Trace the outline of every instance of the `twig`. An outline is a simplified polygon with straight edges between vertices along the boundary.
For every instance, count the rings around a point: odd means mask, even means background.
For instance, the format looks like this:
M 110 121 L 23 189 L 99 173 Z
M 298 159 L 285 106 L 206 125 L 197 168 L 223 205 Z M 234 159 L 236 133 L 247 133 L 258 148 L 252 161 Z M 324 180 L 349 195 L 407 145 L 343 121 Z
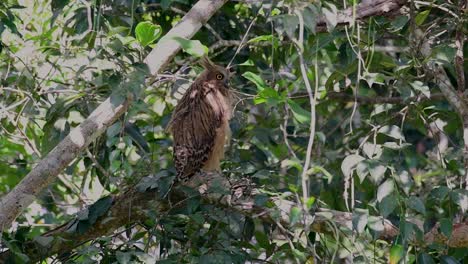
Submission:
M 93 154 L 88 150 L 90 149 L 86 149 L 86 153 L 87 155 L 92 161 L 97 169 L 103 173 L 106 177 L 106 179 L 109 179 L 111 176 L 100 164 L 96 159 Z
M 240 44 L 239 45 L 235 53 L 226 67 L 227 68 L 228 68 L 232 65 L 231 64 L 235 58 L 242 48 L 247 38 L 250 31 L 256 20 L 258 16 L 258 14 L 251 22 L 248 27 L 246 32 L 243 37 Z
M 444 7 L 433 2 L 427 3 L 429 2 L 421 1 L 414 1 L 415 4 L 419 4 L 420 5 L 434 7 L 448 13 L 449 14 L 454 17 L 458 19 L 459 18 L 457 14 L 456 14 L 452 11 L 447 8 Z

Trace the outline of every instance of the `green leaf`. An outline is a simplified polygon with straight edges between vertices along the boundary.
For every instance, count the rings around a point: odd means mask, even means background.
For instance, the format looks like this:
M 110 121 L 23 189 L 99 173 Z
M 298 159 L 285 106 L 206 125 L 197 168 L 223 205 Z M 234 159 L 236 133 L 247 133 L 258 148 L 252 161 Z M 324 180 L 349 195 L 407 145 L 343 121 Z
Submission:
M 337 8 L 334 4 L 326 2 L 328 7 L 324 7 L 322 10 L 327 26 L 328 31 L 330 32 L 336 27 L 338 19 L 338 12 Z
M 408 171 L 404 170 L 402 171 L 400 171 L 397 176 L 397 180 L 400 186 L 407 195 L 410 192 L 411 188 L 413 185 L 413 180 L 411 176 L 409 175 Z
M 250 72 L 246 72 L 242 74 L 242 76 L 255 84 L 257 88 L 257 90 L 261 91 L 268 87 L 267 85 L 262 78 L 258 75 L 254 73 Z
M 383 217 L 387 217 L 394 211 L 397 206 L 397 199 L 395 195 L 391 194 L 384 197 L 380 203 L 379 201 L 379 211 Z
M 254 60 L 248 59 L 246 61 L 240 64 L 237 65 L 240 66 L 255 66 L 255 63 L 252 61 Z
M 162 32 L 162 30 L 161 26 L 157 25 L 154 24 L 148 21 L 138 23 L 135 29 L 135 32 L 136 38 L 140 44 L 144 47 L 152 43 L 157 39 L 159 38 Z
M 258 36 L 249 40 L 247 43 L 255 43 L 265 41 L 271 41 L 276 38 L 272 35 L 260 35 L 262 36 Z
M 415 81 L 410 84 L 412 88 L 422 93 L 425 97 L 430 98 L 430 92 L 429 87 L 420 81 Z
M 447 218 L 444 218 L 440 220 L 440 229 L 443 234 L 448 238 L 450 238 L 452 233 L 453 225 L 451 220 Z
M 381 181 L 384 177 L 387 167 L 379 163 L 374 161 L 370 161 L 369 164 L 368 168 L 372 181 L 376 184 L 380 183 Z
M 311 120 L 311 116 L 310 112 L 304 109 L 298 104 L 291 99 L 288 99 L 287 101 L 289 106 L 293 113 L 294 117 L 299 123 L 304 124 L 310 124 Z
M 422 214 L 425 214 L 425 208 L 424 204 L 420 198 L 415 196 L 411 196 L 407 201 L 407 205 L 412 209 Z
M 314 197 L 309 197 L 306 202 L 306 205 L 307 209 L 311 209 L 314 204 L 316 200 L 316 198 Z
M 54 237 L 46 236 L 38 236 L 34 238 L 34 242 L 35 241 L 41 245 L 42 247 L 46 247 L 49 246 L 54 239 Z
M 407 24 L 409 20 L 409 16 L 405 15 L 400 15 L 393 19 L 392 19 L 391 23 L 392 27 L 392 31 L 398 31 L 402 29 Z
M 123 130 L 121 122 L 117 122 L 115 123 L 109 127 L 107 129 L 106 133 L 109 138 L 113 137 L 121 133 Z
M 390 250 L 390 261 L 389 259 L 390 264 L 397 264 L 404 255 L 405 251 L 404 252 L 404 248 L 402 245 L 394 244 Z
M 423 11 L 416 15 L 415 20 L 415 21 L 418 26 L 422 25 L 428 16 L 430 12 L 430 10 L 427 10 Z
M 349 176 L 352 174 L 352 170 L 356 167 L 357 164 L 364 160 L 365 160 L 365 158 L 361 156 L 356 154 L 352 154 L 352 155 L 347 156 L 343 161 L 341 165 L 341 169 L 343 173 L 345 176 Z
M 277 91 L 269 87 L 268 87 L 263 90 L 259 92 L 259 93 L 254 99 L 254 103 L 256 104 L 267 103 L 271 106 L 273 106 L 277 104 L 283 100 L 283 98 L 279 95 Z
M 355 230 L 359 233 L 362 233 L 364 230 L 368 222 L 368 217 L 369 211 L 366 209 L 361 209 L 357 208 L 353 213 L 352 222 L 353 226 L 353 230 Z
M 388 179 L 378 187 L 377 196 L 377 200 L 380 202 L 386 197 L 393 193 L 394 189 L 394 185 L 392 180 Z
M 56 11 L 61 10 L 71 1 L 69 0 L 52 0 L 51 3 L 52 11 Z
M 274 28 L 279 34 L 283 34 L 284 31 L 289 38 L 294 38 L 295 36 L 295 32 L 297 28 L 299 23 L 299 18 L 295 15 L 286 14 L 284 15 L 280 15 L 272 17 L 278 23 L 275 23 L 275 28 Z
M 92 205 L 89 207 L 88 218 L 89 223 L 91 224 L 95 223 L 97 219 L 105 214 L 108 210 L 112 204 L 113 200 L 113 198 L 109 196 L 102 198 L 97 201 Z
M 268 238 L 265 233 L 258 231 L 257 230 L 254 234 L 257 241 L 261 248 L 268 249 L 270 247 L 270 243 Z
M 118 262 L 119 263 L 124 264 L 131 263 L 131 256 L 132 254 L 128 252 L 122 252 L 120 251 L 116 253 L 116 258 Z
M 360 183 L 362 183 L 365 179 L 368 174 L 369 174 L 369 170 L 368 163 L 364 162 L 360 162 L 356 167 L 356 172 L 360 180 Z
M 449 193 L 450 189 L 448 187 L 444 186 L 440 186 L 438 187 L 437 187 L 431 191 L 431 195 L 435 198 L 441 201 L 445 199 Z
M 302 213 L 301 209 L 297 207 L 292 207 L 291 209 L 289 218 L 291 225 L 293 225 L 299 221 L 301 217 Z
M 389 125 L 381 127 L 378 131 L 378 133 L 384 134 L 388 136 L 399 140 L 403 140 L 404 141 L 405 139 L 399 127 L 394 125 L 388 126 Z
M 307 175 L 311 175 L 319 173 L 325 174 L 324 175 L 327 179 L 328 180 L 328 184 L 330 184 L 333 179 L 333 175 L 331 173 L 321 166 L 317 166 L 319 165 L 313 167 L 307 171 Z
M 435 264 L 434 260 L 433 259 L 429 254 L 425 253 L 420 253 L 422 254 L 419 254 L 417 258 L 417 262 L 415 263 L 422 264 Z
M 384 76 L 383 74 L 379 73 L 365 73 L 365 74 L 363 77 L 364 81 L 365 79 L 369 86 L 370 87 L 372 87 L 374 83 L 376 84 L 383 85 L 385 81 Z
M 372 230 L 376 232 L 382 232 L 384 231 L 384 227 L 383 222 L 381 218 L 382 217 L 370 216 L 368 218 L 368 227 Z
M 316 6 L 310 4 L 302 11 L 303 13 L 304 24 L 307 29 L 312 33 L 314 34 L 316 33 L 317 17 L 319 17 L 319 15 Z
M 455 257 L 449 256 L 441 256 L 440 258 L 441 262 L 439 263 L 444 264 L 459 264 L 461 263 L 454 258 Z
M 198 40 L 190 40 L 185 38 L 179 37 L 172 37 L 172 39 L 173 39 L 179 43 L 184 51 L 185 52 L 193 56 L 197 57 L 201 57 L 208 54 L 209 49 Z

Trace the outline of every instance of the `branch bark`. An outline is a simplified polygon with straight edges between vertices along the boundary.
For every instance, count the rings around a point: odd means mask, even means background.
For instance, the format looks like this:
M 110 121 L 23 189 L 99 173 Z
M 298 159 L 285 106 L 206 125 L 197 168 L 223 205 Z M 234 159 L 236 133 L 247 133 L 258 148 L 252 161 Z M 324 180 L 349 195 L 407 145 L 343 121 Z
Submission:
M 358 4 L 356 8 L 352 7 L 342 11 L 338 12 L 336 20 L 337 25 L 347 25 L 351 24 L 356 20 L 361 20 L 370 17 L 382 15 L 392 15 L 399 11 L 402 6 L 406 4 L 407 0 L 376 0 L 372 1 L 362 1 Z M 316 32 L 324 32 L 328 31 L 327 26 L 327 21 L 324 17 L 320 17 L 317 22 Z M 355 16 L 353 13 L 355 9 Z
M 76 229 L 77 217 L 70 221 L 42 235 L 43 238 L 53 238 L 48 245 L 42 246 L 34 241 L 30 241 L 23 245 L 24 253 L 29 257 L 31 262 L 36 262 L 57 254 L 59 258 L 65 256 L 84 243 L 103 236 L 110 235 L 119 228 L 144 221 L 148 217 L 145 212 L 152 210 L 159 215 L 167 214 L 175 206 L 181 206 L 186 198 L 186 194 L 176 187 L 170 192 L 171 204 L 166 198 L 162 198 L 156 189 L 139 191 L 137 187 L 131 187 L 118 195 L 112 196 L 112 204 L 106 213 L 97 219 L 91 227 L 83 233 L 79 233 Z M 352 232 L 353 226 L 352 222 L 353 214 L 348 212 L 344 212 L 321 208 L 313 215 L 307 215 L 293 227 L 290 222 L 289 214 L 292 208 L 301 206 L 292 201 L 271 197 L 270 201 L 276 205 L 272 208 L 259 207 L 255 205 L 255 197 L 243 193 L 244 188 L 229 184 L 224 176 L 219 174 L 199 174 L 189 182 L 189 187 L 203 186 L 198 189 L 205 191 L 212 185 L 223 186 L 232 190 L 234 194 L 230 199 L 220 199 L 220 194 L 203 194 L 202 197 L 205 203 L 209 203 L 239 212 L 246 216 L 257 217 L 263 221 L 274 224 L 279 223 L 286 228 L 302 227 L 308 226 L 314 232 L 325 234 L 334 234 L 333 225 L 346 232 Z M 429 245 L 435 242 L 458 248 L 468 247 L 468 222 L 453 225 L 452 237 L 447 238 L 440 232 L 437 225 L 425 235 L 425 243 Z M 399 235 L 399 230 L 390 221 L 380 217 L 375 217 L 376 221 L 380 222 L 379 239 L 391 240 Z M 12 256 L 12 251 L 0 252 L 0 263 L 7 263 Z M 254 195 L 258 192 L 254 189 L 247 193 Z
M 106 130 L 106 128 L 126 112 L 132 101 L 131 95 L 122 102 L 116 102 L 112 100 L 112 95 L 97 107 L 93 112 L 82 124 L 72 130 L 68 136 L 62 141 L 28 173 L 22 181 L 11 191 L 0 200 L 0 231 L 8 229 L 16 217 L 35 200 L 37 195 L 41 191 L 54 181 L 58 174 L 86 148 L 89 144 Z M 180 45 L 171 38 L 176 36 L 186 38 L 191 38 L 227 0 L 199 0 L 175 27 L 174 26 L 144 60 L 148 66 L 152 75 L 156 74 L 168 64 L 180 49 Z

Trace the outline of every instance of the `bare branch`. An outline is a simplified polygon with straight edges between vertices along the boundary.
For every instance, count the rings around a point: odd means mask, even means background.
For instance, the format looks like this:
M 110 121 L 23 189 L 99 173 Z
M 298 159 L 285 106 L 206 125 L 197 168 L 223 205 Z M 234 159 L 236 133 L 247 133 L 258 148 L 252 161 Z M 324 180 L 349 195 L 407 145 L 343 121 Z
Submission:
M 392 15 L 399 11 L 402 6 L 406 4 L 407 0 L 375 0 L 373 1 L 362 1 L 355 9 L 355 16 L 353 16 L 354 8 L 355 7 L 351 7 L 343 11 L 338 12 L 337 17 L 337 25 L 347 25 L 352 24 L 354 20 L 362 20 L 368 17 L 383 15 Z M 328 32 L 327 23 L 325 17 L 320 17 L 317 22 L 316 32 Z

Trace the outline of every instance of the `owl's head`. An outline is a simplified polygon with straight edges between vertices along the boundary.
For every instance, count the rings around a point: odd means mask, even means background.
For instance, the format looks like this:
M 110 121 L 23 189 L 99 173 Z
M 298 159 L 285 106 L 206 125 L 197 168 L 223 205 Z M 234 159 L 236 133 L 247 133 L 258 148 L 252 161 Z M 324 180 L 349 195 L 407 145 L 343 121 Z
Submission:
M 232 74 L 229 70 L 224 67 L 214 64 L 208 57 L 204 56 L 201 60 L 200 63 L 203 67 L 205 70 L 203 74 L 204 76 L 205 81 L 213 82 L 220 85 L 224 86 L 225 88 L 229 88 L 228 87 L 229 80 Z

